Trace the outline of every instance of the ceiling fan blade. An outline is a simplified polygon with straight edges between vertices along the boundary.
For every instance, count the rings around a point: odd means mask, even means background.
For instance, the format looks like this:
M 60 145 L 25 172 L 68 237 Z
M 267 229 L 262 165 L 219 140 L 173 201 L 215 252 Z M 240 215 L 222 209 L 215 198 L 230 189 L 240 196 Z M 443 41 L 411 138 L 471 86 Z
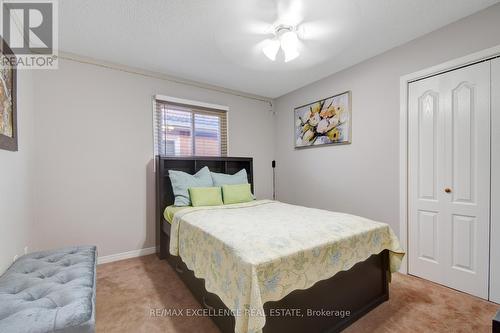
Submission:
M 304 18 L 304 9 L 302 0 L 277 0 L 277 12 L 278 14 L 277 21 L 283 24 L 292 26 L 296 26 L 302 22 Z
M 322 41 L 330 39 L 337 34 L 337 31 L 333 25 L 325 21 L 306 21 L 297 26 L 297 32 L 300 39 L 308 41 Z
M 273 34 L 272 23 L 260 21 L 253 21 L 245 24 L 243 28 L 245 32 L 250 34 L 257 35 L 264 35 L 262 36 Z

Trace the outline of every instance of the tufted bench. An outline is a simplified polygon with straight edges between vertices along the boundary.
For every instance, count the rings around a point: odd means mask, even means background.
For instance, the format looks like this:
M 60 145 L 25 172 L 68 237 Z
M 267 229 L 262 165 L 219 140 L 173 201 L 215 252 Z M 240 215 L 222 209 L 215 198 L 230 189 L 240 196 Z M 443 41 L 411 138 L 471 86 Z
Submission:
M 23 256 L 13 263 L 9 268 L 0 278 L 0 333 L 17 333 L 28 332 L 33 333 L 56 332 L 94 332 L 95 324 L 95 288 L 96 246 L 79 246 L 50 251 L 38 252 Z

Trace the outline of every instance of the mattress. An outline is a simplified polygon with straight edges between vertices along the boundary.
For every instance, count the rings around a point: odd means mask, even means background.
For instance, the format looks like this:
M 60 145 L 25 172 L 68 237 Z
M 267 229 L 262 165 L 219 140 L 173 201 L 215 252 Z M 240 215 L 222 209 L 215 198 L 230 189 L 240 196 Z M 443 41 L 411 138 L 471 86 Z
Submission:
M 172 255 L 180 256 L 188 268 L 193 271 L 196 277 L 204 279 L 207 291 L 217 294 L 236 317 L 235 332 L 260 332 L 265 325 L 264 302 L 280 300 L 294 290 L 308 288 L 319 281 L 331 278 L 338 272 L 348 270 L 357 263 L 385 250 L 389 250 L 391 271 L 397 271 L 404 255 L 397 238 L 387 224 L 351 215 L 291 205 L 269 200 L 259 200 L 242 204 L 210 207 L 189 207 L 175 213 L 172 223 L 169 250 Z
M 178 206 L 170 205 L 169 207 L 168 205 L 164 211 L 164 215 L 163 215 L 166 221 L 171 224 L 173 220 L 174 215 L 178 212 L 191 207 L 189 206 Z

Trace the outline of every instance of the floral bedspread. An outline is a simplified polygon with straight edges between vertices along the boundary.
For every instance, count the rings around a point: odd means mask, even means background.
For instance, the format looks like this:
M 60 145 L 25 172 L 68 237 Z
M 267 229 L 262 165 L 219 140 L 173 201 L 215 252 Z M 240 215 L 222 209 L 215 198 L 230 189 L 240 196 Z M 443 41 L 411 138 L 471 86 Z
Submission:
M 317 282 L 331 277 L 340 271 L 349 270 L 352 266 L 385 249 L 390 250 L 391 272 L 398 270 L 404 253 L 400 249 L 398 239 L 388 225 L 352 215 L 302 207 L 269 200 L 261 200 L 242 204 L 221 206 L 189 208 L 175 214 L 171 230 L 170 254 L 179 255 L 196 277 L 204 279 L 206 289 L 220 297 L 227 307 L 233 311 L 236 319 L 235 333 L 260 332 L 265 325 L 264 302 L 280 300 L 294 290 L 309 288 Z

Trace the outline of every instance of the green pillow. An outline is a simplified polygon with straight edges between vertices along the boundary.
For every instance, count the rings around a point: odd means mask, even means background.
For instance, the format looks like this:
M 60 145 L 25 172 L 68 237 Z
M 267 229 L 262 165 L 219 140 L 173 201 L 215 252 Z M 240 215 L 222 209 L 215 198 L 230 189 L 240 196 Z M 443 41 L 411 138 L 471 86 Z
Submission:
M 190 187 L 189 190 L 190 199 L 193 207 L 204 206 L 212 206 L 223 205 L 222 194 L 220 187 Z
M 174 204 L 176 206 L 187 206 L 191 205 L 190 199 L 189 197 L 188 188 L 193 187 L 208 187 L 213 186 L 213 182 L 208 167 L 204 167 L 195 174 L 193 175 L 189 174 L 185 172 L 174 170 L 169 170 L 169 177 L 172 185 L 173 193 L 175 197 Z
M 251 192 L 251 184 L 237 184 L 235 185 L 222 185 L 222 189 L 224 204 L 231 204 L 249 202 L 254 200 L 253 196 Z

